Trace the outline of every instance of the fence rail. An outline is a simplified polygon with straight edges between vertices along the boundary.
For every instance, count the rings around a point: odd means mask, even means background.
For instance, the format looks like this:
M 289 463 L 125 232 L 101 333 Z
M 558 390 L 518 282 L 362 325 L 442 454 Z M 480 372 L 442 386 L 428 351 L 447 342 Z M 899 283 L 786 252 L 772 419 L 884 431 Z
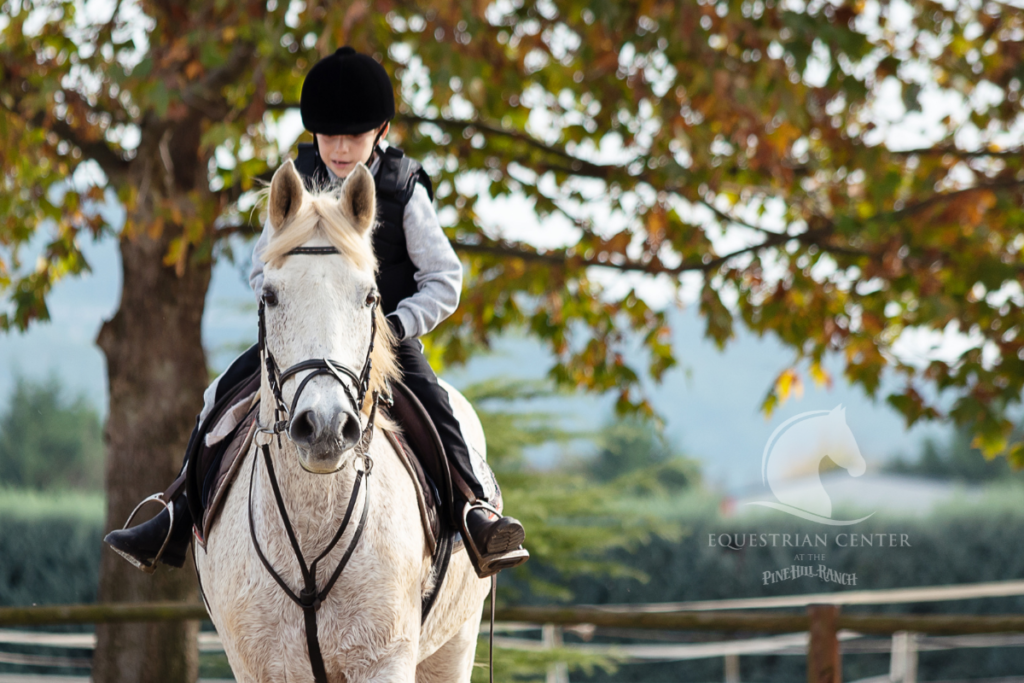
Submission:
M 616 629 L 635 637 L 646 631 L 709 631 L 727 633 L 788 634 L 703 644 L 608 646 L 574 644 L 563 647 L 596 653 L 608 651 L 632 660 L 683 659 L 725 656 L 727 673 L 738 668 L 738 656 L 772 651 L 777 654 L 793 654 L 806 647 L 809 683 L 840 683 L 840 652 L 880 651 L 885 645 L 862 637 L 866 635 L 892 635 L 892 681 L 914 683 L 917 652 L 923 649 L 1023 646 L 1024 615 L 842 613 L 840 606 L 1004 597 L 1024 593 L 1024 581 L 1005 583 L 832 594 L 694 603 L 547 607 L 508 607 L 497 610 L 497 619 L 510 631 L 542 628 L 550 636 L 541 641 L 503 637 L 497 643 L 518 649 L 550 648 L 548 640 L 560 642 L 563 629 L 592 633 L 595 628 Z M 203 604 L 161 603 L 117 603 L 0 608 L 0 627 L 98 623 L 209 620 Z M 60 658 L 0 652 L 0 661 L 52 665 Z M 22 633 L 14 640 L 53 640 L 52 645 L 69 647 L 56 639 L 76 637 L 71 634 Z M 564 665 L 555 665 L 547 678 L 558 681 Z M 219 639 L 211 632 L 205 649 L 219 648 Z M 805 611 L 784 610 L 779 607 L 805 607 Z M 68 658 L 63 665 L 82 666 Z M 0 636 L 14 633 L 0 631 Z
M 689 612 L 649 612 L 642 609 L 609 611 L 592 607 L 508 607 L 497 610 L 497 620 L 564 626 L 586 624 L 600 627 L 663 630 L 693 630 L 731 632 L 792 633 L 811 630 L 811 614 L 774 611 L 745 612 L 732 610 Z M 66 624 L 192 620 L 209 620 L 203 604 L 157 603 L 117 603 L 0 608 L 0 627 Z M 858 614 L 839 612 L 835 627 L 867 634 L 891 634 L 902 631 L 939 635 L 957 635 L 1024 632 L 1024 614 L 981 615 Z

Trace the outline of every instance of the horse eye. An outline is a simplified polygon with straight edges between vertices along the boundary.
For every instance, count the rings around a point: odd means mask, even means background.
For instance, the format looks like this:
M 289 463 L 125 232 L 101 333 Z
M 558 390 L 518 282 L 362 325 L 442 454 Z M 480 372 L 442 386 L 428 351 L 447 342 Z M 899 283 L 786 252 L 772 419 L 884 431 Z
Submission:
M 364 304 L 368 307 L 372 306 L 377 300 L 378 295 L 376 291 L 371 291 L 367 296 Z
M 263 290 L 262 297 L 263 302 L 267 305 L 272 307 L 278 305 L 278 297 L 276 291 L 273 289 L 268 287 Z

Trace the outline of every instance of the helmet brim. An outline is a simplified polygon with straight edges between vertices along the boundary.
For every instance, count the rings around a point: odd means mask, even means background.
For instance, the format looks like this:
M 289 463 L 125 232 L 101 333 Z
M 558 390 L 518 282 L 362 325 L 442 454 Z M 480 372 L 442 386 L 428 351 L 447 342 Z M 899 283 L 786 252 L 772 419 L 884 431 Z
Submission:
M 336 122 L 304 122 L 304 126 L 306 130 L 315 134 L 330 135 L 359 135 L 379 128 L 384 125 L 388 121 L 380 121 L 339 124 Z

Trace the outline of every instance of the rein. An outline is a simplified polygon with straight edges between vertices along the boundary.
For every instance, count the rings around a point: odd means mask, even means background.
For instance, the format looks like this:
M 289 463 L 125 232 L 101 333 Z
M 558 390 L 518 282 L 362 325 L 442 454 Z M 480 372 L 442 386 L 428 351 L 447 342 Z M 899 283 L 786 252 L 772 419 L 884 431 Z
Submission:
M 268 442 L 259 445 L 277 507 L 303 578 L 303 588 L 297 593 L 287 585 L 265 556 L 256 535 L 252 503 L 253 484 L 258 458 L 254 457 L 249 481 L 248 514 L 251 539 L 259 559 L 270 575 L 292 601 L 302 609 L 304 615 L 307 647 L 315 683 L 329 683 L 319 642 L 316 613 L 341 575 L 365 529 L 369 507 L 369 478 L 374 464 L 368 454 L 380 396 L 375 390 L 367 424 L 354 448 L 357 460 L 361 460 L 343 520 L 329 544 L 307 567 L 285 507 L 271 457 L 270 446 L 275 435 L 281 448 L 281 434 L 285 433 L 302 391 L 311 379 L 322 374 L 335 377 L 360 413 L 368 391 L 377 326 L 376 313 L 380 300 L 379 295 L 371 307 L 371 337 L 365 361 L 358 374 L 339 362 L 325 358 L 301 361 L 281 371 L 267 344 L 265 318 L 265 302 L 261 299 L 259 306 L 259 349 L 264 359 L 269 382 L 275 401 L 273 422 L 268 428 L 258 424 L 258 432 L 271 436 Z M 317 566 L 337 545 L 349 526 L 361 488 L 365 488 L 359 522 L 343 555 L 323 589 L 317 589 Z M 287 380 L 305 370 L 313 370 L 300 383 L 296 390 L 290 408 L 284 401 L 282 387 Z M 327 255 L 339 253 L 334 247 L 298 247 L 287 254 Z M 352 380 L 355 394 L 346 378 Z

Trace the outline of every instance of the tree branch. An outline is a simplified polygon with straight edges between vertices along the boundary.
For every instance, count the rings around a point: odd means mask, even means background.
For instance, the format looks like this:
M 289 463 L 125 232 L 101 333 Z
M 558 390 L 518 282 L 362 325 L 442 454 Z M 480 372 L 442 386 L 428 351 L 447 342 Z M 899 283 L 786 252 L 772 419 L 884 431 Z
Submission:
M 912 205 L 884 214 L 880 214 L 875 218 L 882 218 L 886 216 L 897 219 L 923 210 L 935 204 L 953 199 L 966 194 L 983 191 L 994 191 L 1024 187 L 1024 180 L 1009 180 L 1000 182 L 978 185 L 944 193 L 937 193 Z
M 727 213 L 720 210 L 707 200 L 701 199 L 700 203 L 710 210 L 721 220 L 727 223 L 732 223 L 769 236 L 774 236 L 782 234 L 749 223 L 736 218 Z
M 22 103 L 23 99 L 14 95 L 30 92 L 24 79 L 9 76 L 16 71 L 4 68 L 4 73 L 9 77 L 2 79 L 3 90 L 8 94 L 8 98 L 0 98 L 0 107 L 23 120 L 31 127 L 48 129 L 65 141 L 79 148 L 85 156 L 97 162 L 108 178 L 119 177 L 127 172 L 130 163 L 101 136 L 97 137 L 90 136 L 44 109 L 36 111 L 23 111 Z M 85 118 L 90 114 L 99 115 L 80 94 L 72 90 L 63 90 L 68 105 L 86 111 Z
M 229 187 L 226 187 L 213 193 L 218 197 L 222 198 L 228 203 L 234 203 L 246 192 L 256 188 L 254 187 L 247 190 L 243 188 L 241 183 L 236 183 Z M 251 179 L 256 187 L 262 183 L 269 185 L 276 169 L 269 169 Z
M 225 239 L 234 235 L 239 234 L 249 237 L 259 234 L 263 226 L 251 220 L 237 223 L 226 223 L 217 227 L 214 232 L 214 235 L 217 240 Z
M 625 166 L 596 164 L 573 155 L 563 149 L 543 142 L 521 131 L 508 129 L 479 120 L 434 118 L 405 113 L 402 118 L 413 123 L 424 123 L 433 124 L 443 128 L 463 130 L 467 128 L 473 128 L 498 136 L 516 140 L 545 153 L 556 156 L 568 162 L 567 166 L 551 164 L 541 164 L 542 170 L 606 179 L 614 172 L 624 170 Z M 299 108 L 297 103 L 289 102 L 271 103 L 267 101 L 266 106 L 268 110 L 278 111 Z
M 478 120 L 433 118 L 407 114 L 403 118 L 411 122 L 433 124 L 443 128 L 451 128 L 463 130 L 470 128 L 478 129 L 495 135 L 512 139 L 549 154 L 555 155 L 569 162 L 570 168 L 565 172 L 582 175 L 605 178 L 611 171 L 622 170 L 623 166 L 598 164 L 582 159 L 569 153 L 563 149 L 543 142 L 524 132 L 510 129 Z
M 640 272 L 652 275 L 664 275 L 677 276 L 687 272 L 709 272 L 739 256 L 776 246 L 792 239 L 801 240 L 812 232 L 808 231 L 799 235 L 777 234 L 761 242 L 700 263 L 684 263 L 672 268 L 665 267 L 659 262 L 644 262 L 626 258 L 614 259 L 618 254 L 611 256 L 585 258 L 568 250 L 549 251 L 545 252 L 531 251 L 515 243 L 500 241 L 478 244 L 454 241 L 453 246 L 457 252 L 481 254 L 513 258 L 559 266 L 597 267 L 608 268 L 625 272 Z
M 89 139 L 83 136 L 65 121 L 50 115 L 45 111 L 40 111 L 33 114 L 27 115 L 19 110 L 16 101 L 15 108 L 4 106 L 5 110 L 22 119 L 31 126 L 37 128 L 46 128 L 67 142 L 79 148 L 84 156 L 97 162 L 108 178 L 118 178 L 127 172 L 130 162 L 126 159 L 101 138 L 95 139 Z
M 961 158 L 995 157 L 1000 158 L 1020 158 L 1024 153 L 1024 148 L 1017 148 L 1002 150 L 962 150 L 948 146 L 905 150 L 890 150 L 889 153 L 895 156 L 926 156 L 949 155 Z
M 283 111 L 300 108 L 300 104 L 296 102 L 276 102 L 265 101 L 264 105 L 268 111 Z

